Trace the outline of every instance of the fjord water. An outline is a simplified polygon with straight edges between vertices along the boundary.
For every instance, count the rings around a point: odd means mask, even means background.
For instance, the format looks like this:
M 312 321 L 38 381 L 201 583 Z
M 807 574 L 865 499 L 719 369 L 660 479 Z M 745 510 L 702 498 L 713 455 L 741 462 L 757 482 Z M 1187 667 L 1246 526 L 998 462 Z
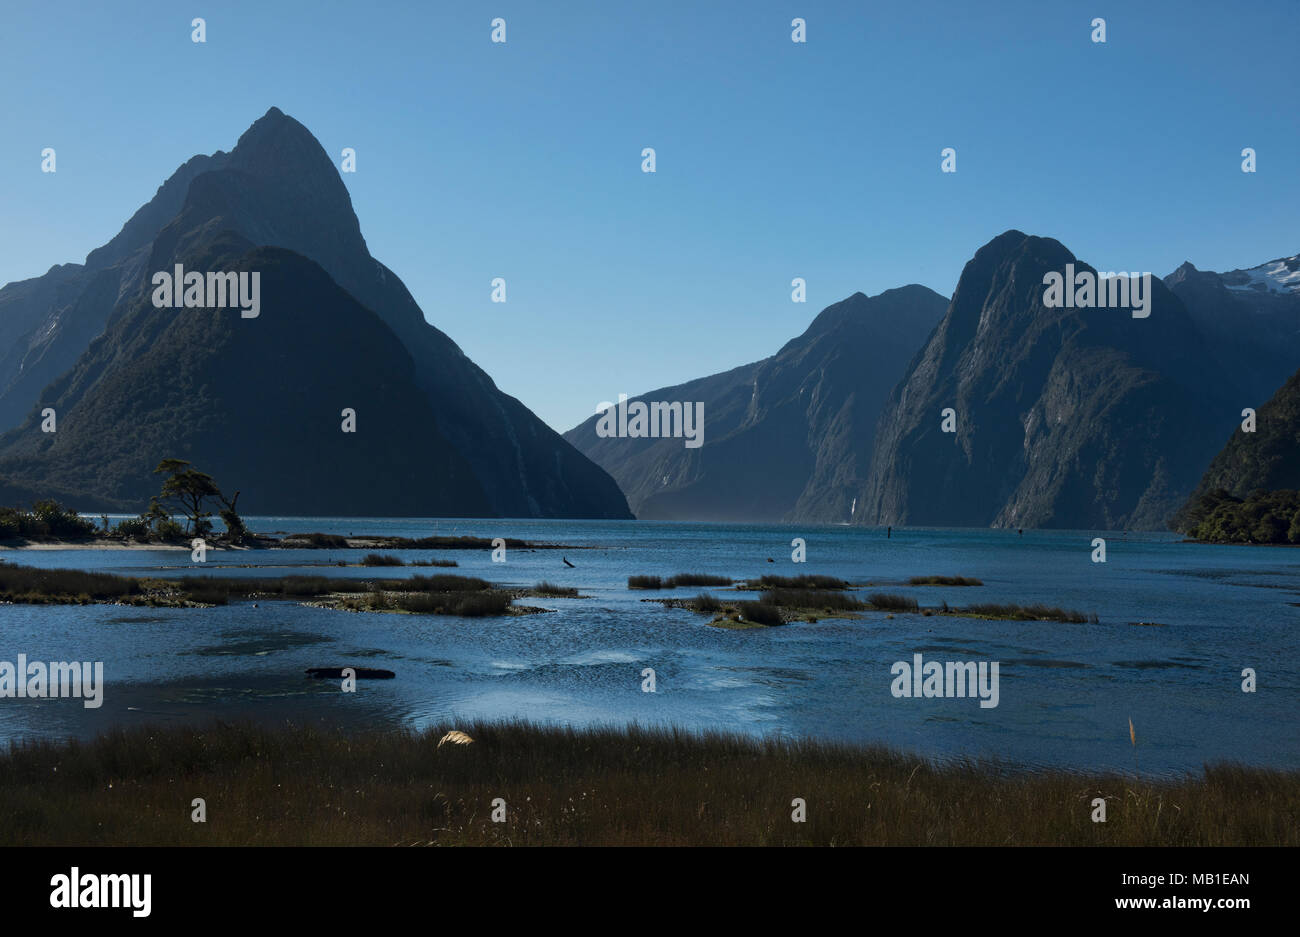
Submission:
M 509 550 L 505 564 L 492 563 L 490 551 L 386 551 L 410 559 L 455 558 L 461 573 L 516 587 L 545 581 L 578 587 L 583 599 L 519 599 L 554 611 L 532 616 L 476 619 L 335 611 L 279 601 L 237 602 L 211 609 L 7 605 L 0 607 L 1 660 L 104 661 L 104 706 L 87 710 L 79 700 L 0 699 L 0 740 L 93 735 L 112 726 L 240 719 L 371 726 L 517 717 L 570 725 L 640 723 L 886 744 L 936 757 L 979 756 L 1024 765 L 1167 774 L 1221 761 L 1292 768 L 1300 766 L 1300 553 L 1288 548 L 1192 545 L 1171 534 L 1110 533 L 1105 564 L 1091 562 L 1093 532 L 909 529 L 771 526 L 595 521 L 272 518 L 248 518 L 252 530 L 415 536 L 467 534 L 573 545 L 569 550 Z M 703 572 L 743 579 L 768 574 L 825 573 L 870 586 L 858 591 L 905 592 L 927 605 L 985 602 L 1043 603 L 1098 614 L 1099 624 L 1019 622 L 868 612 L 861 617 L 740 631 L 713 628 L 699 615 L 644 599 L 720 590 L 628 591 L 628 575 Z M 997 708 L 981 708 L 977 699 L 901 699 L 891 696 L 891 665 L 917 653 L 927 661 L 1000 661 L 1000 699 Z M 338 567 L 337 561 L 358 562 L 365 550 L 213 550 L 198 571 L 234 576 L 309 574 L 357 578 L 398 577 L 429 569 Z M 188 550 L 0 550 L 9 562 L 159 576 L 195 574 Z M 395 680 L 359 682 L 355 695 L 303 675 L 307 667 L 350 665 L 393 669 Z M 984 587 L 905 587 L 913 575 L 963 575 L 983 579 Z M 807 563 L 791 563 L 791 539 L 807 541 Z M 1258 673 L 1258 693 L 1242 693 L 1242 670 Z M 656 671 L 657 693 L 642 692 L 644 668 Z

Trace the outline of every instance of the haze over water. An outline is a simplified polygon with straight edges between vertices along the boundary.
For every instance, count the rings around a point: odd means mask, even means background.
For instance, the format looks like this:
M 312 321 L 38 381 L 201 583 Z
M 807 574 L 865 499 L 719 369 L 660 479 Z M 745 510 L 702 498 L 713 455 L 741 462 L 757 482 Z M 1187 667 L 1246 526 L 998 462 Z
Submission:
M 454 558 L 459 572 L 513 587 L 548 582 L 578 587 L 584 599 L 519 599 L 555 612 L 522 617 L 474 618 L 341 612 L 264 599 L 207 609 L 11 605 L 0 607 L 1 659 L 104 661 L 103 708 L 88 711 L 79 700 L 0 699 L 0 738 L 90 736 L 110 726 L 242 718 L 371 726 L 517 717 L 559 724 L 638 723 L 887 744 L 933 756 L 993 757 L 1019 764 L 1134 771 L 1128 719 L 1137 730 L 1136 766 L 1143 773 L 1185 772 L 1219 760 L 1291 768 L 1300 764 L 1300 737 L 1277 729 L 1292 723 L 1300 694 L 1300 554 L 1290 549 L 1189 544 L 1173 534 L 981 530 L 863 528 L 586 521 L 275 518 L 247 518 L 251 530 L 411 536 L 459 534 L 570 544 L 582 550 L 509 550 L 506 564 L 493 564 L 488 551 L 387 551 L 408 559 Z M 704 590 L 628 591 L 628 575 L 703 572 L 743 579 L 767 575 L 830 574 L 881 591 L 914 595 L 922 606 L 984 602 L 1042 603 L 1099 615 L 1100 623 L 1014 622 L 868 612 L 859 617 L 741 631 L 710 627 L 706 616 L 642 600 L 658 596 L 692 597 Z M 367 551 L 310 550 L 211 551 L 201 569 L 175 550 L 2 550 L 7 562 L 162 576 L 200 574 L 275 576 L 303 573 L 354 578 L 397 578 L 429 570 L 337 567 L 339 559 L 354 563 Z M 977 699 L 895 699 L 890 665 L 920 652 L 927 661 L 1000 661 L 999 706 L 982 710 Z M 356 695 L 303 675 L 307 667 L 351 665 L 392 669 L 394 681 L 359 681 Z M 914 575 L 962 575 L 983 579 L 984 587 L 904 587 Z M 1108 563 L 1091 562 L 1091 540 L 1107 537 Z M 808 562 L 790 562 L 793 537 L 806 538 Z M 1242 693 L 1242 669 L 1258 673 L 1259 693 Z M 642 669 L 656 670 L 657 693 L 642 693 Z

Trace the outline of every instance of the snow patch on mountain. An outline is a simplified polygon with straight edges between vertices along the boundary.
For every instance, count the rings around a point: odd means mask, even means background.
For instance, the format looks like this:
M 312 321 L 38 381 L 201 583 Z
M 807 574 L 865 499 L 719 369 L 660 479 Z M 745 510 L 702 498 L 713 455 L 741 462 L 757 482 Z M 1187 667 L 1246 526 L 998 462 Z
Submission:
M 1274 260 L 1246 270 L 1236 270 L 1222 275 L 1223 282 L 1228 289 L 1240 291 L 1250 290 L 1275 293 L 1300 293 L 1300 254 L 1291 257 Z

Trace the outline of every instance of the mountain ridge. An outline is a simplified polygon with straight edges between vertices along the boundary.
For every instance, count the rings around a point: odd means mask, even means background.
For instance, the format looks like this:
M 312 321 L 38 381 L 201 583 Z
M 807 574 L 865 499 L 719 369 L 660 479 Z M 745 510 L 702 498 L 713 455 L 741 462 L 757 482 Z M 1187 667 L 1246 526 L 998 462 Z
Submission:
M 483 513 L 496 516 L 632 517 L 615 483 L 492 381 L 450 338 L 429 323 L 399 277 L 369 254 L 342 177 L 308 129 L 273 107 L 245 131 L 232 151 L 188 160 L 123 227 L 116 237 L 87 256 L 102 266 L 56 277 L 74 298 L 68 305 L 56 305 L 50 298 L 58 283 L 0 289 L 0 305 L 24 303 L 22 319 L 59 323 L 81 304 L 85 311 L 76 330 L 67 330 L 54 344 L 28 340 L 27 359 L 40 348 L 51 355 L 45 370 L 18 367 L 19 380 L 0 371 L 0 415 L 25 420 L 0 441 L 0 473 L 40 473 L 34 452 L 17 439 L 31 428 L 32 415 L 47 404 L 96 339 L 120 322 L 147 289 L 146 276 L 226 231 L 253 245 L 284 248 L 317 264 L 339 288 L 378 317 L 416 363 L 414 378 L 420 395 L 433 409 L 419 408 L 419 425 L 429 425 L 434 438 L 445 439 L 470 464 L 489 500 Z M 121 360 L 96 358 L 82 369 L 83 395 L 94 393 L 96 383 L 111 376 Z M 173 214 L 155 231 L 160 219 L 175 207 Z

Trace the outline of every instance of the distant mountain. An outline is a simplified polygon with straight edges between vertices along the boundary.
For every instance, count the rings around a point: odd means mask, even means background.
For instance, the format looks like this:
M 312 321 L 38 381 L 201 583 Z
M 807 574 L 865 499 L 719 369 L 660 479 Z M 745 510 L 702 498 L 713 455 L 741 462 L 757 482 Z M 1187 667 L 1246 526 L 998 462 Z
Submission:
M 0 289 L 0 337 L 14 337 L 13 351 L 0 363 L 0 419 L 27 421 L 0 439 L 0 474 L 29 484 L 56 483 L 137 498 L 146 481 L 139 474 L 145 462 L 172 455 L 190 458 L 225 484 L 246 491 L 240 506 L 248 511 L 628 518 L 631 514 L 614 481 L 493 383 L 446 335 L 429 324 L 399 278 L 370 255 L 341 176 L 312 134 L 274 107 L 243 134 L 234 150 L 188 161 L 108 244 L 88 255 L 85 265 L 56 267 L 44 276 Z M 148 298 L 152 273 L 185 263 L 269 264 L 261 316 L 244 321 L 237 310 L 154 309 Z M 304 485 L 245 471 L 286 472 L 292 461 L 267 463 L 223 449 L 235 446 L 288 456 L 288 440 L 301 447 L 295 461 L 317 477 Z M 358 409 L 358 438 L 369 432 L 370 460 L 350 461 L 338 414 L 344 405 Z M 93 431 L 149 445 L 139 456 L 83 435 Z M 48 405 L 59 411 L 57 441 L 40 432 L 36 411 Z M 244 344 L 260 335 L 274 339 L 274 349 Z M 344 482 L 369 493 L 347 497 Z M 315 297 L 320 307 L 303 306 L 303 297 Z M 366 399 L 365 408 L 337 398 Z
M 1194 321 L 1216 349 L 1219 373 L 1232 373 L 1244 392 L 1242 406 L 1258 406 L 1293 372 L 1300 361 L 1300 255 L 1269 262 L 1247 270 L 1237 270 L 1222 274 L 1198 270 L 1188 261 L 1164 279 L 1167 286 L 1181 299 Z
M 1044 275 L 1074 269 L 1096 273 L 1058 242 L 1009 230 L 980 249 L 966 266 L 945 316 L 894 392 L 882 415 L 867 483 L 862 490 L 856 521 L 866 524 L 1056 527 L 1093 529 L 1162 528 L 1193 487 L 1239 409 L 1244 390 L 1238 375 L 1222 373 L 1217 350 L 1177 296 L 1152 276 L 1149 317 L 1135 319 L 1129 309 L 1045 307 Z M 943 433 L 942 412 L 953 409 L 956 432 Z
M 769 358 L 681 385 L 662 388 L 633 399 L 648 402 L 703 402 L 704 445 L 688 449 L 681 438 L 600 438 L 595 415 L 565 434 L 566 438 L 615 477 L 638 516 L 645 519 L 848 522 L 870 460 L 876 421 L 888 394 L 945 310 L 947 299 L 924 287 L 912 285 L 869 298 L 860 292 L 823 310 L 803 333 Z
M 1239 423 L 1222 449 L 1213 459 L 1178 519 L 1179 527 L 1183 526 L 1187 512 L 1207 493 L 1220 489 L 1235 497 L 1243 498 L 1258 490 L 1300 490 L 1300 371 L 1297 371 L 1265 402 L 1256 409 L 1254 432 L 1245 432 Z

